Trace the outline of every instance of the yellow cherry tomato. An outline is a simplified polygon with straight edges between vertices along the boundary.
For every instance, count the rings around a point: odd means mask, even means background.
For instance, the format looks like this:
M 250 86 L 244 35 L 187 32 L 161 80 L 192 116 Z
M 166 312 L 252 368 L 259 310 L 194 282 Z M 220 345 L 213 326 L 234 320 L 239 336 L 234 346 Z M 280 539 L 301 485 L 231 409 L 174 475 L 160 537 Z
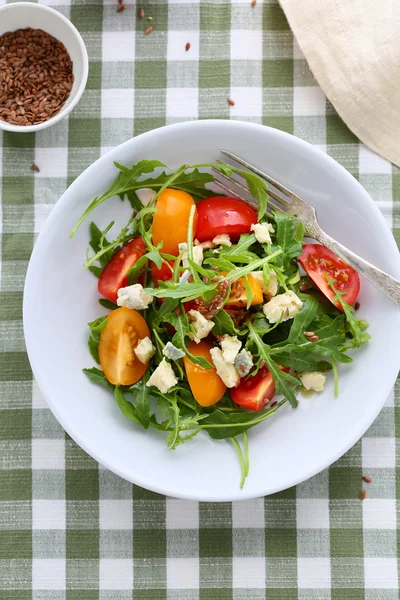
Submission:
M 204 407 L 213 405 L 221 399 L 225 392 L 226 386 L 218 375 L 215 368 L 210 369 L 206 369 L 192 363 L 186 355 L 184 358 L 184 364 L 188 381 L 192 392 L 195 399 L 199 405 Z M 188 346 L 189 352 L 195 356 L 201 356 L 212 364 L 210 350 L 213 346 L 204 340 L 199 343 L 191 342 Z
M 156 246 L 163 241 L 162 252 L 167 254 L 178 255 L 178 244 L 187 240 L 187 230 L 189 221 L 190 211 L 192 207 L 195 203 L 192 197 L 184 191 L 167 188 L 159 196 L 156 203 L 156 211 L 153 218 L 152 235 L 153 244 Z M 193 238 L 196 230 L 197 218 L 197 212 L 196 211 L 193 226 Z
M 242 308 L 246 308 L 247 304 L 247 298 L 245 286 L 245 278 L 241 278 L 232 284 L 231 293 L 226 305 L 230 307 Z M 247 277 L 251 292 L 252 297 L 251 306 L 263 303 L 263 295 L 261 287 L 257 280 L 249 274 Z
M 124 307 L 122 307 L 111 312 L 107 317 L 107 326 L 100 332 L 99 351 L 100 362 L 107 380 L 114 385 L 131 385 L 137 382 L 145 373 L 148 365 L 141 363 L 136 356 L 134 351 L 140 340 L 146 337 L 150 337 L 150 333 L 146 323 L 142 316 L 137 311 Z

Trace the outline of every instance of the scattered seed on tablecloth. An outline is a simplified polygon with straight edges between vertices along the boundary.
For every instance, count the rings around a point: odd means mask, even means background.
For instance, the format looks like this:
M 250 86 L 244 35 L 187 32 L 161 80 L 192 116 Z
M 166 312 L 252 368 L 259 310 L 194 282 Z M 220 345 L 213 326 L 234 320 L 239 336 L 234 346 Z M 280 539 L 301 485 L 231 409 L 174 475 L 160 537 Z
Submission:
M 32 170 L 38 173 L 40 172 L 40 169 L 36 163 L 33 163 L 31 167 Z
M 360 492 L 360 500 L 364 500 L 366 498 L 366 494 L 367 495 L 365 490 L 362 490 L 361 494 Z
M 147 35 L 151 34 L 153 30 L 152 26 L 150 26 L 145 30 L 145 34 Z
M 362 480 L 367 483 L 371 483 L 372 482 L 372 478 L 369 476 L 364 476 L 366 475 L 362 476 Z
M 191 46 L 190 42 L 187 42 L 185 46 L 186 53 L 190 48 Z
M 253 7 L 257 6 L 256 5 L 257 0 L 252 0 L 251 5 Z
M 234 100 L 230 99 L 232 98 L 227 98 L 229 99 L 227 100 L 229 105 L 232 106 L 236 105 L 235 104 Z
M 123 12 L 124 10 L 125 12 L 126 6 L 124 4 L 120 4 L 122 5 L 119 5 L 116 12 L 119 13 Z
M 138 12 L 138 17 L 142 19 L 145 17 L 145 13 L 143 8 L 140 8 Z

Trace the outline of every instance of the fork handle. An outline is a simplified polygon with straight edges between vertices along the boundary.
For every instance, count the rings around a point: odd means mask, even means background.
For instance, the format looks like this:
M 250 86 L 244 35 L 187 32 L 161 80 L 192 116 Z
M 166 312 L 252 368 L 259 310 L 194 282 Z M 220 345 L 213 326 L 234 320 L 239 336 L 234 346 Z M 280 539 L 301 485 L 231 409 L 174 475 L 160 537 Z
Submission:
M 400 305 L 400 281 L 381 270 L 359 256 L 335 240 L 323 231 L 319 226 L 314 226 L 306 233 L 328 248 L 337 255 L 344 261 L 349 264 L 371 283 L 398 305 Z

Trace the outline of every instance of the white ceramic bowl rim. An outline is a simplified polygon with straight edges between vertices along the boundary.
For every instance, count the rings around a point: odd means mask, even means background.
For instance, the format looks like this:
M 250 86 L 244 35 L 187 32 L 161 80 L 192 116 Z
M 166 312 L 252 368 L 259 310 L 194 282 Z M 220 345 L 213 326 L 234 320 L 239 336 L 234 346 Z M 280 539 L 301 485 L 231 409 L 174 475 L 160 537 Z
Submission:
M 43 367 L 39 367 L 38 353 L 34 351 L 37 343 L 28 326 L 29 300 L 33 293 L 35 283 L 31 274 L 38 268 L 39 258 L 47 233 L 60 218 L 66 208 L 69 195 L 79 188 L 82 175 L 72 184 L 53 209 L 35 245 L 27 272 L 23 305 L 25 338 L 33 372 L 38 384 L 44 395 L 45 399 L 55 416 L 70 436 L 90 455 L 102 465 L 127 480 L 158 493 L 189 499 L 207 501 L 229 501 L 244 500 L 269 494 L 291 487 L 317 474 L 337 460 L 357 442 L 376 418 L 393 387 L 400 365 L 400 355 L 389 356 L 390 368 L 381 383 L 381 396 L 373 407 L 369 409 L 368 416 L 360 414 L 360 420 L 353 424 L 352 435 L 344 440 L 339 439 L 335 451 L 331 453 L 329 460 L 314 456 L 309 467 L 304 469 L 300 477 L 293 476 L 285 481 L 285 487 L 274 488 L 262 481 L 257 492 L 237 489 L 237 493 L 230 493 L 229 497 L 223 493 L 205 493 L 200 496 L 178 486 L 168 488 L 157 484 L 150 475 L 132 478 L 131 474 L 114 466 L 107 456 L 107 451 L 94 452 L 85 439 L 75 433 L 66 423 L 63 411 L 55 398 L 49 396 L 46 392 Z M 157 138 L 158 133 L 169 129 L 173 131 L 175 139 L 179 139 L 180 132 L 189 127 L 195 140 L 197 130 L 203 127 L 204 123 L 224 128 L 247 129 L 247 134 L 262 129 L 268 129 L 271 139 L 285 137 L 288 143 L 309 154 L 320 162 L 322 158 L 334 175 L 354 186 L 358 186 L 359 195 L 364 197 L 367 209 L 375 221 L 388 233 L 384 241 L 386 251 L 392 265 L 391 271 L 394 276 L 400 277 L 400 257 L 395 241 L 380 211 L 360 184 L 340 165 L 334 160 L 306 142 L 285 132 L 260 125 L 237 121 L 207 120 L 187 122 L 171 125 L 145 133 L 135 138 L 136 144 L 153 137 Z M 84 172 L 88 178 L 93 177 L 100 166 L 112 163 L 122 148 L 129 146 L 133 140 L 129 140 L 96 161 Z M 393 325 L 400 331 L 400 327 Z
M 70 29 L 74 36 L 77 45 L 82 56 L 83 63 L 82 64 L 83 71 L 81 79 L 72 99 L 68 104 L 64 104 L 60 112 L 41 124 L 22 126 L 14 125 L 0 119 L 0 129 L 17 133 L 26 133 L 39 131 L 57 123 L 72 111 L 79 101 L 85 89 L 87 81 L 89 69 L 89 63 L 87 50 L 81 35 L 72 22 L 61 13 L 49 6 L 30 2 L 17 2 L 0 6 L 0 19 L 5 18 L 7 12 L 22 10 L 28 7 L 31 10 L 40 10 L 57 18 Z M 51 35 L 53 35 L 51 31 L 47 31 L 44 23 L 43 28 Z

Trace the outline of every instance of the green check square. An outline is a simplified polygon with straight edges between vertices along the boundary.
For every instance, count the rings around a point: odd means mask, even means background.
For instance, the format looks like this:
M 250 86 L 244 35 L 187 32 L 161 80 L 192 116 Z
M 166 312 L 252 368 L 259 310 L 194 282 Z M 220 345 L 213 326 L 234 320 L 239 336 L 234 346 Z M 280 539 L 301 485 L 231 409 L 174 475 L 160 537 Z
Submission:
M 297 533 L 295 528 L 291 529 L 283 528 L 265 529 L 265 552 L 268 557 L 297 557 Z
M 99 559 L 99 530 L 94 529 L 88 530 L 73 530 L 67 529 L 66 534 L 66 555 L 68 559 Z
M 166 533 L 165 528 L 160 528 L 158 529 L 147 529 L 133 530 L 133 555 L 134 559 L 156 559 L 166 557 Z
M 330 540 L 331 556 L 334 558 L 340 558 L 363 557 L 363 533 L 362 528 L 358 529 L 338 529 L 332 528 L 330 531 Z
M 280 492 L 273 494 L 269 495 L 267 499 L 282 500 L 291 500 L 296 499 L 296 487 L 291 487 Z
M 147 490 L 138 486 L 134 485 L 132 487 L 132 491 L 133 499 L 136 500 L 165 500 L 164 496 L 150 490 Z
M 167 87 L 167 65 L 166 61 L 155 61 L 147 60 L 145 61 L 138 61 L 135 65 L 135 86 L 140 88 L 149 89 L 161 89 Z
M 83 148 L 99 147 L 101 139 L 101 118 L 95 118 L 91 119 L 89 118 L 71 118 L 69 121 L 69 149 L 76 147 Z
M 262 22 L 264 31 L 269 30 L 290 30 L 290 27 L 288 23 L 285 15 L 278 3 L 272 4 L 268 3 L 262 5 L 263 13 Z
M 271 127 L 285 131 L 292 134 L 294 133 L 294 121 L 293 117 L 285 116 L 267 116 L 262 118 L 262 124 Z
M 33 175 L 23 177 L 18 177 L 18 180 L 14 177 L 8 177 L 6 176 L 2 178 L 3 185 L 2 186 L 2 201 L 4 205 L 20 205 L 33 203 L 34 191 L 34 180 Z
M 32 600 L 32 592 L 28 590 L 0 590 L 0 600 Z
M 66 470 L 66 500 L 98 500 L 99 496 L 99 482 L 98 471 L 93 469 L 78 469 L 74 470 Z
M 72 4 L 70 14 L 70 19 L 79 31 L 90 32 L 102 32 L 103 14 L 103 4 L 88 4 L 82 5 Z
M 336 499 L 346 499 L 348 498 L 355 499 L 359 498 L 362 488 L 362 468 L 346 467 L 331 467 L 329 470 L 329 496 L 331 500 Z
M 3 131 L 3 148 L 19 148 L 23 149 L 35 147 L 35 133 L 15 133 L 7 131 Z
M 202 2 L 200 4 L 200 30 L 205 32 L 210 31 L 229 31 L 231 27 L 231 11 L 230 4 L 220 3 L 222 4 Z
M 32 250 L 34 238 L 32 233 L 4 233 L 2 237 L 2 259 L 7 261 L 18 260 L 22 260 L 29 261 Z
M 166 589 L 134 589 L 132 592 L 132 600 L 166 600 L 167 596 L 167 593 Z
M 358 144 L 358 138 L 354 135 L 343 121 L 338 115 L 326 115 L 326 138 L 328 144 Z
M 16 320 L 22 318 L 22 308 L 23 292 L 0 292 L 0 321 Z
M 339 589 L 333 588 L 331 591 L 331 600 L 365 600 L 365 589 L 358 589 L 354 588 L 348 589 Z
M 163 126 L 167 123 L 164 117 L 156 118 L 143 118 L 135 117 L 134 122 L 134 135 L 137 136 L 141 134 L 151 130 L 154 128 L 158 128 Z
M 31 439 L 32 433 L 31 423 L 32 423 L 32 409 L 16 409 L 14 410 L 2 410 L 0 414 L 0 440 L 18 440 Z
M 212 88 L 218 88 L 225 87 L 229 88 L 230 84 L 230 61 L 206 60 L 199 60 L 199 88 L 203 89 Z
M 232 600 L 233 596 L 232 595 L 232 590 L 224 588 L 208 588 L 204 589 L 199 589 L 199 600 Z
M 91 61 L 89 67 L 89 71 L 87 85 L 87 89 L 94 90 L 100 90 L 102 87 L 102 63 L 99 61 Z
M 32 374 L 27 354 L 24 352 L 10 352 L 6 353 L 0 353 L 0 381 L 26 381 L 31 379 Z
M 199 555 L 201 558 L 224 557 L 228 557 L 232 556 L 232 529 L 225 528 L 211 529 L 202 527 L 199 531 Z
M 268 588 L 266 595 L 267 600 L 298 600 L 297 590 L 292 588 Z
M 168 22 L 168 5 L 166 2 L 154 3 L 147 3 L 143 4 L 146 17 L 145 19 L 136 18 L 136 31 L 145 33 L 144 32 L 149 26 L 153 26 L 153 32 L 158 31 L 166 31 L 166 25 Z M 144 43 L 151 42 L 151 39 L 146 36 Z M 148 17 L 152 17 L 151 21 L 148 20 Z M 140 3 L 136 7 L 141 8 Z
M 278 60 L 263 60 L 263 72 L 262 83 L 263 87 L 293 87 L 293 60 L 289 59 L 282 59 Z
M 31 500 L 32 492 L 32 471 L 27 469 L 12 469 L 8 470 L 0 470 L 0 501 L 10 501 Z
M 99 592 L 96 590 L 88 590 L 86 589 L 82 590 L 76 589 L 74 590 L 66 590 L 66 600 L 99 600 Z
M 32 557 L 32 534 L 31 530 L 9 530 L 7 531 L 0 531 L 0 560 L 28 559 Z

